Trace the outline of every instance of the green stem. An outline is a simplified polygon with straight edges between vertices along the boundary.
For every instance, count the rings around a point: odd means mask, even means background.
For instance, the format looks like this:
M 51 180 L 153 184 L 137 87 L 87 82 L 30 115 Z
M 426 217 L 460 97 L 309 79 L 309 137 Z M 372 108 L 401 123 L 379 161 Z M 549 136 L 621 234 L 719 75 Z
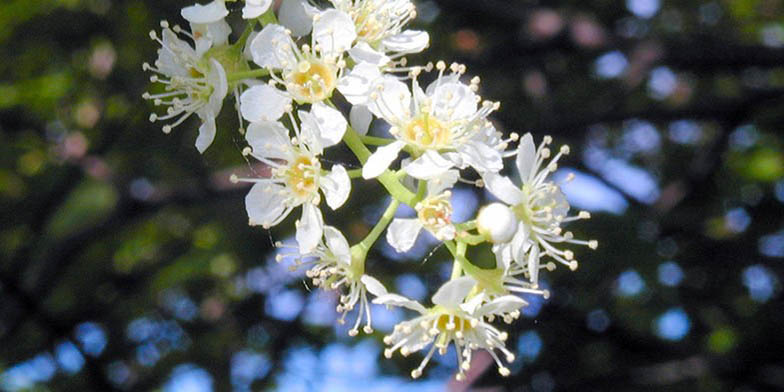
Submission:
M 395 140 L 386 138 L 370 136 L 360 136 L 360 138 L 364 144 L 369 145 L 380 146 L 387 145 L 393 142 Z
M 413 208 L 416 203 L 416 195 L 412 192 L 404 187 L 398 180 L 393 172 L 387 170 L 376 178 L 387 190 L 393 198 L 410 206 Z M 371 155 L 370 150 L 365 146 L 356 131 L 349 125 L 342 139 L 363 165 Z
M 456 258 L 453 262 L 453 266 L 450 278 L 452 280 L 459 278 L 462 274 L 462 268 L 460 264 Z M 465 243 L 458 242 L 456 252 L 458 256 L 462 256 L 464 257 L 467 247 Z
M 241 80 L 254 78 L 266 76 L 269 74 L 269 70 L 265 69 L 255 69 L 248 71 L 238 72 L 227 75 L 227 80 L 229 83 Z
M 461 230 L 471 230 L 476 228 L 477 226 L 476 220 L 471 220 L 466 222 L 462 223 L 455 224 L 456 229 Z
M 427 181 L 422 180 L 418 180 L 418 187 L 416 195 L 416 202 L 418 203 L 422 201 L 425 198 L 427 190 Z
M 398 200 L 393 198 L 380 219 L 364 239 L 357 244 L 351 247 L 352 261 L 352 268 L 359 270 L 358 267 L 361 262 L 362 267 L 360 271 L 364 272 L 364 261 L 368 252 L 373 245 L 395 216 L 395 213 L 400 203 Z
M 362 176 L 362 169 L 354 169 L 346 171 L 349 177 L 349 178 L 353 179 L 358 178 Z
M 270 7 L 270 9 L 258 18 L 264 26 L 271 24 L 278 24 L 278 21 L 273 8 L 275 7 Z
M 250 20 L 247 25 L 246 28 L 241 36 L 234 45 L 235 47 L 239 47 L 242 51 L 245 47 L 245 43 L 246 45 L 247 40 L 253 31 L 255 26 L 257 22 L 256 20 Z
M 463 243 L 468 245 L 472 245 L 472 246 L 480 244 L 488 240 L 484 235 L 478 235 L 471 234 L 465 231 L 458 231 L 456 239 L 458 242 L 458 244 Z

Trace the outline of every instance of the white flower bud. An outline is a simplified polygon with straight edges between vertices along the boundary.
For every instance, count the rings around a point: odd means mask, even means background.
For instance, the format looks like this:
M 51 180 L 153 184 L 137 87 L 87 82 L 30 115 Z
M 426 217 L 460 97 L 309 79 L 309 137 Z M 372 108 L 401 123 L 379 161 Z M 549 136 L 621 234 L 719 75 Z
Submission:
M 493 203 L 480 210 L 477 219 L 477 228 L 480 234 L 485 235 L 492 243 L 503 243 L 511 241 L 516 231 L 517 225 L 517 220 L 514 214 L 510 208 L 500 203 Z

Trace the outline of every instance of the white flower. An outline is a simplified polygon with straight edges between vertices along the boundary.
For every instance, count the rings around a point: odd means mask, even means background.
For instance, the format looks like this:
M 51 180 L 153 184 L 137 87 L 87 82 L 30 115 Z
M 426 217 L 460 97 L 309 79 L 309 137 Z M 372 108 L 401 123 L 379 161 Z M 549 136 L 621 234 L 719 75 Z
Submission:
M 495 241 L 494 251 L 511 275 L 526 274 L 535 288 L 538 281 L 538 271 L 544 267 L 551 268 L 555 266 L 540 266 L 540 259 L 544 254 L 575 270 L 578 265 L 571 250 L 557 248 L 557 244 L 568 243 L 588 246 L 594 250 L 597 246 L 596 240 L 586 241 L 574 239 L 572 233 L 561 228 L 562 223 L 589 218 L 590 214 L 584 210 L 575 216 L 567 216 L 570 207 L 558 185 L 548 179 L 548 174 L 556 170 L 559 158 L 569 152 L 568 146 L 562 146 L 558 154 L 546 165 L 544 161 L 551 156 L 548 146 L 552 140 L 548 135 L 537 150 L 530 134 L 526 134 L 521 140 L 517 151 L 516 164 L 522 183 L 521 187 L 516 186 L 509 178 L 495 173 L 484 173 L 483 178 L 488 190 L 506 204 L 514 214 L 516 221 L 515 233 L 508 242 Z
M 454 342 L 457 355 L 459 371 L 456 377 L 459 381 L 465 378 L 465 371 L 469 370 L 473 350 L 484 349 L 493 357 L 499 368 L 499 373 L 505 376 L 509 374 L 509 369 L 504 366 L 495 351 L 503 353 L 507 362 L 514 361 L 514 354 L 505 347 L 506 335 L 484 320 L 488 317 L 510 313 L 526 304 L 521 298 L 512 295 L 500 296 L 487 302 L 482 294 L 468 297 L 477 284 L 473 278 L 465 276 L 445 283 L 432 298 L 433 307 L 426 308 L 417 302 L 396 294 L 388 294 L 379 296 L 372 302 L 389 306 L 400 306 L 419 312 L 420 316 L 396 325 L 392 334 L 385 337 L 384 342 L 391 347 L 384 351 L 385 357 L 390 358 L 395 350 L 400 350 L 403 357 L 420 350 L 432 344 L 419 366 L 410 373 L 413 378 L 419 377 L 436 350 L 442 355 L 446 354 L 448 346 Z
M 349 331 L 349 335 L 354 336 L 358 334 L 360 324 L 364 316 L 366 323 L 363 329 L 366 333 L 373 333 L 370 305 L 367 295 L 368 291 L 375 296 L 387 295 L 387 291 L 379 281 L 364 273 L 363 263 L 352 263 L 350 248 L 348 243 L 342 233 L 332 226 L 324 226 L 324 238 L 320 240 L 312 251 L 303 253 L 297 251 L 291 254 L 280 254 L 275 258 L 279 261 L 290 256 L 295 256 L 295 267 L 305 266 L 309 268 L 305 275 L 311 279 L 313 284 L 325 290 L 340 290 L 339 304 L 336 311 L 343 314 L 338 322 L 343 324 L 348 313 L 359 305 L 357 316 L 354 326 Z M 277 247 L 286 247 L 278 242 Z
M 165 92 L 157 94 L 144 93 L 143 98 L 152 101 L 157 106 L 167 107 L 165 115 L 150 114 L 150 122 L 172 120 L 172 122 L 163 126 L 163 131 L 167 133 L 195 113 L 202 121 L 195 145 L 199 152 L 204 152 L 211 144 L 214 139 L 216 130 L 215 118 L 221 110 L 223 101 L 228 91 L 228 82 L 223 66 L 215 59 L 204 56 L 188 43 L 178 38 L 177 33 L 189 34 L 183 32 L 178 25 L 170 29 L 168 23 L 164 21 L 161 25 L 163 29 L 160 38 L 154 31 L 150 31 L 150 37 L 161 44 L 154 66 L 144 62 L 143 69 L 156 73 L 150 79 L 153 83 L 158 82 L 164 85 Z
M 470 166 L 481 172 L 497 172 L 503 167 L 502 152 L 507 147 L 507 142 L 499 138 L 500 134 L 487 119 L 488 115 L 498 108 L 498 104 L 486 101 L 479 106 L 480 97 L 475 94 L 479 82 L 476 77 L 469 85 L 461 83 L 458 77 L 465 72 L 464 66 L 456 64 L 450 66 L 452 74 L 444 75 L 446 65 L 440 61 L 436 66 L 439 72 L 438 78 L 425 90 L 421 89 L 416 79 L 420 69 L 411 72 L 413 95 L 404 83 L 391 76 L 384 77 L 372 95 L 368 108 L 374 114 L 391 124 L 390 133 L 396 138 L 395 142 L 377 149 L 369 158 L 363 169 L 363 178 L 375 178 L 386 170 L 405 146 L 411 151 L 415 159 L 405 167 L 406 172 L 413 177 L 426 180 L 440 175 L 453 167 L 462 169 Z
M 245 5 L 242 10 L 243 18 L 246 19 L 252 19 L 257 18 L 266 12 L 269 8 L 272 3 L 272 0 L 245 0 Z
M 417 211 L 417 218 L 395 218 L 387 230 L 387 242 L 399 252 L 405 252 L 413 246 L 420 232 L 425 227 L 433 236 L 442 241 L 450 240 L 455 237 L 456 229 L 451 220 L 453 209 L 450 201 L 451 193 L 448 189 L 452 187 L 457 180 L 459 173 L 455 170 L 451 170 L 438 177 L 427 181 L 427 196 L 413 208 Z
M 280 92 L 280 99 L 290 102 L 295 101 L 299 103 L 316 103 L 331 97 L 345 66 L 342 56 L 356 36 L 352 25 L 346 25 L 346 21 L 340 19 L 345 16 L 335 11 L 335 13 L 323 12 L 314 23 L 312 45 L 297 46 L 291 37 L 291 32 L 281 25 L 269 24 L 250 42 L 250 50 L 254 62 L 260 66 L 270 70 L 270 85 L 284 87 Z M 282 113 L 268 109 L 265 101 L 259 100 L 260 106 L 253 110 L 272 121 L 277 120 Z M 248 119 L 249 115 L 243 108 L 242 115 Z
M 228 24 L 224 19 L 229 13 L 225 5 L 224 0 L 216 0 L 206 5 L 197 4 L 183 8 L 181 12 L 182 17 L 188 21 L 191 26 L 191 36 L 195 43 L 196 51 L 199 56 L 203 55 L 210 47 L 214 46 L 223 45 L 227 43 L 231 30 Z
M 297 231 L 296 236 L 302 253 L 310 252 L 317 244 L 322 235 L 324 225 L 322 215 L 318 207 L 321 199 L 319 190 L 323 193 L 330 208 L 336 209 L 345 203 L 351 189 L 350 179 L 344 167 L 336 164 L 325 174 L 318 157 L 324 148 L 337 144 L 346 128 L 346 121 L 339 112 L 322 104 L 314 104 L 309 112 L 300 111 L 301 128 L 295 126 L 296 138 L 290 138 L 287 130 L 280 122 L 260 121 L 251 123 L 246 134 L 246 138 L 251 147 L 242 152 L 251 156 L 271 167 L 271 178 L 258 178 L 240 179 L 233 176 L 231 180 L 255 183 L 245 199 L 250 224 L 271 227 L 282 221 L 296 207 L 303 206 L 302 219 L 296 222 Z M 291 115 L 291 123 L 296 123 Z

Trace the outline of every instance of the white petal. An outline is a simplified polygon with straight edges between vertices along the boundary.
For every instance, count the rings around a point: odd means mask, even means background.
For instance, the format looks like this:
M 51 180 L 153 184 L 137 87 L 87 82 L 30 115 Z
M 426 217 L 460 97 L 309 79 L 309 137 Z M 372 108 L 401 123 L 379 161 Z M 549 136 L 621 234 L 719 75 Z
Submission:
M 374 49 L 366 42 L 359 42 L 349 50 L 349 55 L 357 64 L 364 63 L 368 63 L 380 67 L 389 63 L 392 60 L 382 52 L 380 52 Z
M 240 98 L 240 111 L 244 119 L 251 122 L 262 121 L 276 121 L 282 116 L 286 109 L 291 103 L 291 98 L 275 88 L 266 84 L 251 87 L 243 92 Z
M 210 114 L 209 115 L 214 117 L 218 115 L 228 91 L 228 83 L 225 71 L 222 65 L 216 59 L 211 59 L 211 65 L 212 65 L 208 74 L 208 81 L 213 88 L 213 92 L 210 96 L 207 108 Z
M 296 229 L 296 238 L 299 245 L 299 250 L 301 254 L 308 253 L 312 251 L 318 244 L 323 234 L 323 218 L 320 209 L 311 203 L 303 203 L 302 219 L 299 222 Z
M 343 205 L 349 196 L 351 189 L 351 184 L 350 179 L 345 169 L 342 165 L 337 164 L 332 167 L 331 172 L 321 179 L 320 186 L 325 195 L 327 205 L 334 210 Z
M 448 309 L 456 309 L 460 305 L 471 290 L 476 285 L 476 281 L 471 276 L 464 276 L 457 279 L 451 280 L 442 285 L 432 297 L 432 301 L 434 304 L 443 306 Z
M 458 181 L 459 175 L 459 171 L 455 170 L 449 170 L 436 177 L 432 178 L 427 181 L 427 195 L 435 195 L 439 194 L 445 190 L 453 187 L 454 184 Z
M 387 51 L 405 53 L 415 53 L 420 52 L 426 48 L 429 44 L 429 37 L 428 32 L 411 30 L 407 30 L 395 35 L 387 38 L 382 41 L 382 47 Z
M 291 140 L 289 136 L 289 130 L 279 122 L 275 121 L 261 121 L 251 123 L 248 127 L 245 137 L 248 143 L 252 147 L 254 154 L 267 158 L 290 160 L 290 152 Z
M 195 145 L 198 151 L 202 153 L 211 145 L 215 137 L 216 131 L 216 126 L 214 117 L 211 117 L 202 123 L 202 124 L 199 128 L 199 134 L 196 140 Z
M 519 145 L 517 150 L 516 163 L 519 175 L 523 183 L 529 183 L 535 173 L 532 173 L 536 160 L 536 148 L 534 144 L 533 139 L 530 133 L 526 133 L 520 140 Z
M 422 314 L 427 313 L 427 310 L 419 303 L 397 294 L 390 293 L 385 295 L 377 296 L 372 302 L 376 304 L 380 304 L 390 306 L 395 306 L 404 307 L 409 309 L 414 310 Z
M 392 221 L 387 230 L 386 238 L 388 243 L 398 252 L 406 252 L 413 246 L 422 227 L 422 225 L 417 218 L 405 219 L 401 218 L 397 218 Z
M 321 48 L 322 52 L 330 56 L 335 56 L 339 55 L 350 48 L 357 36 L 354 23 L 350 16 L 344 12 L 336 9 L 330 9 L 318 15 L 313 24 L 313 37 L 317 43 Z
M 524 197 L 521 190 L 515 186 L 509 178 L 496 173 L 484 173 L 482 176 L 486 187 L 491 193 L 501 200 L 510 205 L 516 205 L 522 202 Z
M 370 124 L 372 121 L 373 117 L 372 113 L 368 110 L 366 106 L 362 105 L 353 105 L 350 112 L 349 119 L 351 126 L 355 132 L 361 135 L 366 135 L 368 132 Z
M 314 153 L 319 154 L 323 148 L 332 146 L 338 144 L 341 140 L 347 128 L 347 122 L 342 114 L 338 111 L 320 102 L 312 104 L 310 113 L 300 112 L 300 118 L 302 121 L 302 127 L 303 137 L 315 142 L 318 146 Z
M 272 68 L 283 68 L 293 66 L 296 62 L 292 48 L 295 44 L 289 35 L 285 34 L 286 28 L 275 24 L 271 24 L 264 27 L 261 31 L 250 43 L 250 50 L 252 55 L 253 61 L 261 67 Z
M 347 265 L 351 265 L 351 256 L 349 244 L 341 232 L 332 226 L 324 226 L 324 235 L 327 247 L 339 261 Z
M 528 230 L 524 222 L 518 222 L 517 229 L 512 239 L 509 250 L 512 259 L 522 268 L 526 268 L 526 254 L 531 246 L 528 240 Z
M 386 76 L 381 83 L 382 90 L 378 92 L 378 97 L 374 100 L 370 100 L 368 106 L 369 110 L 378 117 L 383 118 L 391 123 L 398 123 L 410 118 L 411 94 L 406 84 L 394 77 Z
M 372 294 L 377 297 L 388 294 L 388 293 L 383 284 L 374 278 L 368 275 L 363 275 L 360 280 L 364 284 L 366 289 Z
M 353 105 L 362 105 L 367 104 L 370 94 L 376 82 L 380 79 L 382 75 L 378 67 L 367 63 L 360 63 L 353 67 L 351 71 L 339 79 L 337 88 L 346 99 Z
M 401 141 L 396 141 L 388 145 L 380 147 L 369 157 L 363 168 L 362 173 L 363 178 L 368 179 L 374 178 L 382 174 L 398 156 L 399 153 L 405 145 L 405 143 Z
M 260 16 L 268 10 L 273 0 L 245 0 L 246 4 L 242 11 L 244 19 L 252 19 L 256 18 Z
M 278 18 L 281 24 L 290 30 L 294 36 L 301 37 L 309 34 L 312 28 L 312 18 L 317 10 L 308 4 L 307 0 L 283 0 L 279 10 Z
M 285 204 L 283 202 L 284 198 L 281 194 L 282 187 L 277 185 L 265 183 L 255 183 L 245 198 L 246 210 L 248 214 L 250 225 L 270 225 L 281 217 L 286 210 Z
M 405 171 L 411 176 L 415 178 L 425 180 L 437 177 L 444 174 L 453 167 L 453 163 L 450 161 L 445 159 L 438 153 L 428 149 L 425 153 L 405 167 Z
M 189 22 L 203 24 L 213 23 L 227 16 L 229 12 L 226 8 L 223 0 L 216 0 L 206 5 L 197 4 L 183 8 L 181 11 L 181 16 Z
M 539 246 L 537 245 L 531 247 L 528 255 L 527 262 L 528 270 L 530 278 L 530 282 L 534 285 L 538 285 L 538 278 L 540 259 Z
M 503 164 L 501 153 L 497 150 L 484 143 L 472 141 L 469 141 L 460 146 L 459 149 L 462 161 L 473 167 L 479 172 L 497 172 L 503 169 L 504 165 Z
M 474 315 L 476 317 L 480 317 L 492 314 L 496 315 L 507 314 L 520 308 L 528 304 L 521 298 L 514 295 L 506 295 L 497 298 L 479 308 Z
M 440 83 L 434 90 L 431 95 L 433 106 L 433 113 L 442 118 L 448 118 L 454 120 L 468 119 L 476 113 L 478 102 L 476 94 L 466 85 L 458 81 L 454 83 Z

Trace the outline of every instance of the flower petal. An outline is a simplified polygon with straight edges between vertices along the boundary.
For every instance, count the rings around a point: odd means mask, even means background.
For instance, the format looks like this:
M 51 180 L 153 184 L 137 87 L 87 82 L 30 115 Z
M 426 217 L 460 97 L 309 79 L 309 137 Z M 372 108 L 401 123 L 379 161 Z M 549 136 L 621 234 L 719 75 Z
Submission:
M 246 5 L 243 7 L 242 14 L 243 19 L 252 19 L 256 18 L 260 16 L 268 10 L 273 0 L 245 0 Z
M 354 23 L 350 16 L 344 12 L 336 9 L 330 9 L 321 13 L 314 19 L 313 26 L 313 37 L 317 43 L 321 48 L 322 52 L 330 56 L 337 56 L 350 48 L 357 35 Z
M 245 138 L 248 143 L 253 149 L 253 153 L 261 157 L 287 160 L 291 160 L 289 149 L 287 147 L 291 146 L 291 140 L 289 136 L 289 130 L 279 122 L 275 121 L 260 121 L 250 123 L 246 132 Z
M 527 260 L 527 264 L 530 280 L 530 281 L 534 286 L 538 286 L 538 278 L 540 261 L 540 257 L 539 246 L 535 245 L 536 246 L 532 246 L 528 254 Z
M 496 173 L 489 172 L 491 173 L 484 173 L 482 177 L 486 187 L 492 194 L 509 205 L 517 205 L 523 201 L 523 195 L 521 190 L 515 186 L 509 178 Z
M 320 154 L 324 148 L 338 144 L 341 140 L 347 128 L 347 122 L 342 113 L 320 102 L 311 105 L 310 113 L 301 111 L 299 112 L 302 123 L 302 135 L 309 146 L 313 147 L 312 152 L 316 154 Z
M 360 135 L 366 135 L 368 132 L 370 124 L 372 121 L 373 117 L 372 113 L 368 110 L 366 106 L 362 105 L 353 105 L 350 112 L 349 117 L 349 121 L 354 131 Z
M 427 181 L 427 195 L 435 195 L 439 194 L 445 190 L 453 187 L 454 184 L 458 181 L 459 175 L 459 170 L 449 170 L 436 177 L 432 178 Z
M 500 151 L 493 148 L 484 143 L 472 141 L 468 141 L 458 148 L 461 155 L 462 161 L 474 168 L 479 172 L 497 172 L 503 169 L 504 167 Z
M 282 26 L 274 24 L 269 24 L 260 31 L 250 43 L 250 49 L 253 60 L 257 65 L 267 68 L 282 68 L 296 64 L 296 58 L 291 49 L 295 44 L 291 38 L 286 32 L 286 28 Z
M 389 63 L 392 60 L 382 52 L 380 52 L 374 49 L 366 42 L 359 42 L 349 50 L 349 55 L 357 64 L 364 63 L 368 63 L 378 67 L 381 67 Z
M 521 298 L 514 295 L 505 295 L 494 299 L 488 303 L 478 308 L 474 314 L 475 317 L 480 317 L 491 314 L 498 315 L 507 314 L 529 304 Z
M 321 178 L 320 186 L 325 195 L 327 205 L 334 210 L 343 205 L 349 196 L 351 189 L 351 182 L 346 170 L 342 165 L 337 164 L 332 167 L 331 173 Z
M 530 133 L 526 133 L 520 140 L 519 145 L 517 150 L 516 163 L 519 175 L 523 183 L 528 183 L 532 180 L 534 173 L 532 173 L 537 157 L 536 148 L 533 142 L 533 139 Z
M 434 304 L 443 306 L 448 309 L 456 309 L 460 305 L 471 290 L 476 285 L 476 281 L 471 276 L 465 276 L 449 281 L 442 285 L 432 297 L 432 301 Z
M 353 105 L 363 105 L 367 104 L 371 93 L 376 82 L 380 79 L 382 75 L 378 67 L 367 63 L 359 63 L 349 72 L 339 79 L 337 88 L 346 99 L 349 102 Z
M 377 297 L 382 296 L 388 294 L 387 290 L 385 288 L 382 283 L 381 283 L 376 279 L 368 275 L 363 275 L 360 279 L 363 284 L 364 284 L 366 289 L 372 294 Z
M 311 203 L 303 203 L 302 219 L 296 224 L 296 238 L 299 245 L 299 250 L 301 254 L 310 253 L 318 244 L 323 234 L 323 218 L 320 209 Z
M 428 32 L 412 30 L 407 30 L 396 35 L 386 38 L 382 42 L 382 46 L 385 51 L 404 53 L 418 53 L 428 47 L 429 43 L 429 37 Z
M 324 235 L 327 247 L 339 261 L 347 265 L 351 265 L 351 256 L 349 244 L 341 232 L 333 226 L 324 226 Z
M 368 179 L 374 178 L 382 174 L 398 156 L 399 153 L 405 145 L 405 143 L 401 141 L 396 141 L 388 145 L 380 147 L 370 156 L 364 165 L 362 172 L 363 178 Z
M 448 118 L 452 120 L 457 120 L 468 119 L 476 114 L 478 102 L 478 96 L 466 85 L 458 81 L 453 83 L 443 83 L 438 85 L 431 94 L 433 109 L 433 113 L 440 118 Z
M 190 23 L 207 24 L 216 22 L 226 17 L 229 13 L 225 5 L 224 0 L 215 0 L 210 3 L 205 5 L 197 4 L 183 8 L 180 15 Z
M 276 121 L 281 117 L 291 103 L 291 98 L 275 88 L 266 84 L 251 87 L 242 93 L 240 97 L 240 111 L 244 119 L 251 122 L 264 121 Z
M 372 302 L 376 304 L 380 304 L 388 306 L 393 306 L 404 307 L 409 309 L 414 310 L 422 314 L 428 313 L 424 306 L 417 302 L 397 294 L 390 293 L 385 295 L 377 296 Z
M 281 24 L 290 30 L 294 36 L 300 37 L 310 34 L 313 23 L 312 17 L 319 11 L 307 3 L 307 0 L 283 0 L 280 6 L 278 18 Z
M 387 76 L 380 83 L 381 89 L 378 93 L 378 97 L 369 101 L 368 109 L 378 117 L 383 118 L 391 123 L 397 123 L 403 120 L 410 118 L 411 93 L 406 85 L 395 77 Z
M 268 226 L 279 219 L 283 214 L 287 213 L 286 207 L 283 202 L 284 198 L 281 194 L 282 187 L 278 185 L 267 183 L 255 183 L 245 198 L 246 209 L 249 219 L 249 225 L 253 226 L 258 225 Z
M 203 124 L 199 128 L 199 134 L 195 142 L 195 146 L 200 153 L 204 153 L 204 152 L 212 143 L 215 137 L 216 131 L 215 117 L 211 117 L 201 123 Z
M 427 150 L 425 153 L 405 167 L 405 171 L 411 176 L 415 178 L 425 180 L 437 177 L 444 174 L 453 167 L 453 163 L 450 161 L 444 158 L 438 153 L 432 150 Z
M 406 252 L 413 246 L 416 241 L 418 235 L 422 228 L 422 225 L 417 218 L 404 219 L 402 218 L 397 218 L 392 221 L 387 230 L 386 238 L 388 243 L 398 252 Z

